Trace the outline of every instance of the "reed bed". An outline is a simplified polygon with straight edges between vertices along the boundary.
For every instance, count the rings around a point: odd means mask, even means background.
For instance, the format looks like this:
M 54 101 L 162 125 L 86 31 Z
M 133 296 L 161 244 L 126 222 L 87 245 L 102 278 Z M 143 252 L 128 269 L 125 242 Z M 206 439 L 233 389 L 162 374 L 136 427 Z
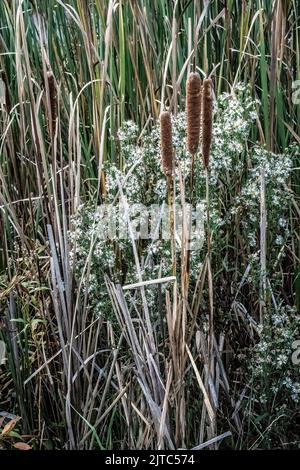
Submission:
M 299 448 L 299 408 L 300 386 L 299 367 L 290 361 L 299 328 L 300 283 L 299 203 L 300 105 L 296 102 L 293 82 L 300 79 L 300 51 L 299 6 L 297 1 L 245 1 L 92 0 L 88 2 L 77 0 L 3 0 L 0 4 L 1 31 L 0 86 L 0 449 L 214 449 Z M 155 203 L 157 198 L 170 203 L 171 244 L 158 249 L 132 236 L 124 244 L 116 240 L 100 250 L 96 212 L 107 202 Z M 203 202 L 207 217 L 204 222 L 205 239 L 197 257 L 188 248 L 189 218 L 183 212 L 183 232 L 176 235 L 175 203 Z

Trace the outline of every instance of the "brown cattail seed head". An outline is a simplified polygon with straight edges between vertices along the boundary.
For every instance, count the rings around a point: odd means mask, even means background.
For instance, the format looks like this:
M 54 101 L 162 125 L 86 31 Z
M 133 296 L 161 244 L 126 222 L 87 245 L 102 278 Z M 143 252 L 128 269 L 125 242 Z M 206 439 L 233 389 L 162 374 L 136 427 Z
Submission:
M 54 76 L 52 72 L 47 72 L 47 76 L 49 91 L 50 104 L 51 118 L 51 131 L 54 135 L 56 125 L 57 109 L 57 94 L 55 81 Z
M 173 154 L 172 131 L 172 127 L 171 116 L 169 112 L 163 111 L 160 116 L 160 124 L 161 146 L 161 153 L 162 163 L 163 169 L 166 175 L 171 175 L 173 167 Z
M 192 72 L 188 77 L 186 85 L 186 101 L 187 123 L 187 148 L 189 152 L 193 155 L 195 155 L 197 151 L 199 143 L 200 132 L 201 114 L 201 80 L 199 74 L 196 72 Z
M 202 100 L 202 152 L 203 164 L 206 169 L 209 165 L 210 150 L 212 138 L 212 118 L 213 108 L 212 87 L 212 83 L 211 79 L 206 79 L 203 81 Z

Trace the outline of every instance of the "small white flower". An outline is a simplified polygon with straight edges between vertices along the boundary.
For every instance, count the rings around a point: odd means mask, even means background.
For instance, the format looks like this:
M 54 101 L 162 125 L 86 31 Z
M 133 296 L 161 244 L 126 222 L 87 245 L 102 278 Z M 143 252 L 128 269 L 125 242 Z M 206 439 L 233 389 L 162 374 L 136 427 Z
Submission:
M 283 228 L 286 227 L 287 223 L 287 221 L 285 220 L 286 219 L 280 218 L 278 222 L 278 225 Z
M 275 240 L 275 244 L 280 246 L 283 245 L 284 241 L 283 237 L 281 235 L 277 235 L 276 239 Z

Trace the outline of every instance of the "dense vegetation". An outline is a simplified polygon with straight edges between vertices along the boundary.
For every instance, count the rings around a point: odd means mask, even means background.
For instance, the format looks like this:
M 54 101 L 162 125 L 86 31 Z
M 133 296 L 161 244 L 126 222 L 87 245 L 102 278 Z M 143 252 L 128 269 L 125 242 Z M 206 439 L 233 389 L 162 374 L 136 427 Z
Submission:
M 229 448 L 233 449 L 300 448 L 300 365 L 293 354 L 300 338 L 299 219 L 300 107 L 296 85 L 300 79 L 300 0 L 199 1 L 185 0 L 4 0 L 0 1 L 0 107 L 0 431 L 0 448 L 69 449 Z M 188 202 L 210 212 L 203 226 L 203 245 L 188 255 L 185 233 L 178 233 L 176 254 L 171 240 L 100 239 L 103 205 L 125 200 L 132 204 L 163 204 Z M 186 148 L 186 78 L 193 69 L 212 80 L 214 92 L 213 136 L 208 175 L 203 169 L 200 146 L 194 162 Z M 171 192 L 161 164 L 159 116 L 164 108 L 171 112 L 176 171 Z

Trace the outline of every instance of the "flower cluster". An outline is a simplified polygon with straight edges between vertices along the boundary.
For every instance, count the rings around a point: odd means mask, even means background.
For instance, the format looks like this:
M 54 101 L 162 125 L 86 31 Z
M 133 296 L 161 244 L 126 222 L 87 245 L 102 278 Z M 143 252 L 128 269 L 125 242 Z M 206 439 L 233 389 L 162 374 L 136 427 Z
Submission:
M 300 370 L 299 365 L 293 364 L 292 358 L 294 341 L 299 340 L 300 328 L 300 319 L 299 315 L 295 309 L 285 305 L 277 306 L 275 311 L 268 315 L 265 319 L 263 329 L 261 326 L 261 333 L 260 340 L 255 347 L 251 364 L 252 386 L 255 392 L 257 400 L 270 405 L 280 398 L 281 405 L 288 404 L 291 400 L 296 403 L 300 403 Z

